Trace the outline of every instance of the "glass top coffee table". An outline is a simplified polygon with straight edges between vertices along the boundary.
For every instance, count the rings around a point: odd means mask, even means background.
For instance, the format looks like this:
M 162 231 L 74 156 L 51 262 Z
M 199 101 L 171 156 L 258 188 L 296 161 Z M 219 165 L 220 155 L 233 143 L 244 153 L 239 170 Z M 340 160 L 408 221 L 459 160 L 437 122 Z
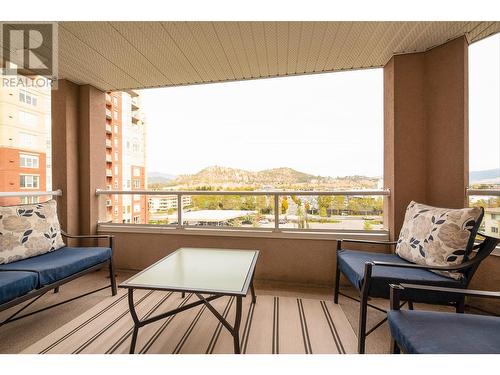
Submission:
M 252 303 L 257 302 L 253 286 L 253 278 L 257 259 L 259 254 L 258 250 L 221 249 L 209 248 L 180 248 L 119 285 L 119 287 L 128 289 L 128 296 L 129 308 L 134 324 L 130 353 L 134 353 L 139 328 L 191 308 L 204 304 L 230 332 L 233 337 L 235 353 L 240 353 L 239 328 L 241 323 L 242 307 L 242 297 L 246 297 L 249 287 L 252 295 Z M 133 295 L 134 289 L 160 290 L 181 292 L 183 297 L 186 292 L 195 294 L 199 300 L 170 311 L 142 320 L 138 318 L 135 308 Z M 209 302 L 224 296 L 236 296 L 236 315 L 234 325 L 230 325 L 216 309 Z

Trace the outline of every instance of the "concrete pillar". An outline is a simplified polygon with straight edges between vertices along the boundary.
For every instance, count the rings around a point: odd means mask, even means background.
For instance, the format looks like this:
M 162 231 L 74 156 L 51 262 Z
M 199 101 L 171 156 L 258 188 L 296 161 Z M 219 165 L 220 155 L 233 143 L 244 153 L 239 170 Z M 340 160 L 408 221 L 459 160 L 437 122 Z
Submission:
M 51 103 L 52 129 L 52 182 L 54 190 L 59 189 L 63 190 L 63 196 L 58 199 L 58 214 L 61 225 L 64 230 L 70 233 L 79 233 L 79 195 L 78 126 L 79 118 L 78 114 L 79 102 L 79 86 L 67 80 L 59 80 L 57 90 L 52 90 Z
M 105 93 L 89 85 L 80 86 L 67 80 L 59 80 L 57 90 L 52 91 L 52 135 L 53 189 L 62 189 L 63 195 L 59 202 L 59 216 L 63 229 L 71 233 L 82 234 L 95 233 L 98 216 L 98 200 L 95 194 L 95 188 L 105 188 Z
M 384 178 L 386 187 L 391 188 L 391 197 L 385 202 L 386 222 L 392 239 L 397 238 L 403 221 L 406 207 L 411 200 L 443 207 L 462 207 L 466 204 L 465 189 L 468 183 L 468 160 L 467 81 L 468 77 L 467 64 L 467 43 L 465 38 L 461 37 L 425 52 L 393 56 L 384 69 Z
M 97 188 L 101 189 L 105 188 L 105 103 L 105 93 L 89 85 L 80 86 L 79 115 L 79 145 L 80 197 L 79 201 L 82 208 L 80 211 L 80 233 L 96 233 L 96 228 L 98 217 L 98 198 L 94 195 Z

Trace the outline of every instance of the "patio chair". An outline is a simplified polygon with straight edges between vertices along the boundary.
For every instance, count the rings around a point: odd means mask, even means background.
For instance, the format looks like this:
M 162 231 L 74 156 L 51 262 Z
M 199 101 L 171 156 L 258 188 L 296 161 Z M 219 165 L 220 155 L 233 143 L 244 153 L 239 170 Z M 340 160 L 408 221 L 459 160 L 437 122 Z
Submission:
M 471 314 L 461 314 L 446 312 L 424 311 L 403 311 L 399 308 L 405 293 L 412 291 L 428 294 L 437 294 L 456 295 L 462 297 L 469 296 L 500 299 L 500 293 L 483 291 L 435 287 L 410 284 L 403 284 L 399 285 L 391 285 L 391 309 L 388 313 L 388 319 L 391 335 L 391 352 L 397 354 L 402 351 L 408 354 L 500 354 L 500 317 Z
M 411 202 L 407 209 L 405 221 L 397 242 L 354 240 L 345 239 L 337 242 L 334 301 L 337 305 L 339 294 L 360 302 L 358 337 L 358 353 L 364 353 L 366 337 L 386 321 L 387 317 L 380 321 L 367 331 L 366 328 L 368 307 L 387 313 L 387 311 L 369 303 L 369 297 L 389 299 L 390 290 L 389 285 L 405 283 L 464 289 L 468 286 L 481 261 L 487 257 L 495 247 L 499 240 L 486 236 L 480 244 L 474 245 L 475 238 L 484 213 L 483 208 L 474 208 L 474 218 L 461 226 L 463 230 L 467 229 L 469 238 L 459 240 L 449 233 L 443 232 L 443 236 L 450 240 L 452 244 L 464 244 L 463 248 L 451 249 L 444 246 L 440 248 L 437 234 L 441 229 L 433 229 L 446 223 L 450 229 L 449 218 L 458 217 L 461 210 L 442 209 Z M 410 294 L 406 300 L 409 309 L 413 310 L 413 302 L 420 302 L 455 305 L 457 312 L 464 312 L 464 296 L 455 293 L 436 295 Z M 343 246 L 347 243 L 396 246 L 396 253 L 378 253 L 355 250 L 346 250 Z M 340 274 L 343 274 L 359 293 L 359 300 L 339 291 Z M 445 249 L 451 253 L 441 259 L 422 245 L 432 245 L 434 251 L 441 252 Z M 416 223 L 420 224 L 418 239 L 411 235 L 409 229 Z M 409 252 L 413 250 L 420 252 L 415 255 Z M 398 251 L 405 247 L 408 252 Z M 421 231 L 424 226 L 429 231 Z

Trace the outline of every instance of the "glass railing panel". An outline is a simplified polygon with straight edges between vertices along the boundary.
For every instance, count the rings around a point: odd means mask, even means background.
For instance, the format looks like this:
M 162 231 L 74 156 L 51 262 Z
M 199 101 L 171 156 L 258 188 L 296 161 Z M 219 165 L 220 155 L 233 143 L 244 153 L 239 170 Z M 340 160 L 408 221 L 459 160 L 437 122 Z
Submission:
M 314 229 L 327 230 L 331 231 L 340 230 L 380 230 L 384 229 L 383 220 L 383 196 L 366 196 L 314 195 L 301 196 L 297 195 L 289 195 L 285 196 L 280 196 L 279 203 L 280 214 L 279 217 L 279 229 L 297 229 L 301 230 Z
M 274 199 L 272 195 L 191 195 L 191 204 L 184 208 L 182 216 L 184 226 L 208 227 L 230 227 L 253 228 L 274 228 Z
M 468 198 L 469 206 L 483 207 L 485 212 L 484 217 L 479 230 L 483 232 L 488 235 L 498 237 L 500 233 L 500 196 L 474 195 L 470 195 Z

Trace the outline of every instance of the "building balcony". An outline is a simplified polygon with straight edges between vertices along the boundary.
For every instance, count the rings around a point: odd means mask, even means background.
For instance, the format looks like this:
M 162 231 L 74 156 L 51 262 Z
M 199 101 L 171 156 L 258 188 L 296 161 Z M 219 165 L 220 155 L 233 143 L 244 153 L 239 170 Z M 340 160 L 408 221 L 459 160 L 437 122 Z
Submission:
M 131 105 L 132 111 L 138 110 L 140 108 L 139 105 L 139 101 L 137 97 L 132 97 L 131 100 Z
M 132 123 L 137 124 L 141 121 L 140 115 L 138 111 L 133 111 L 131 114 Z
M 110 139 L 106 139 L 105 142 L 106 148 L 112 148 L 112 141 Z
M 107 124 L 105 125 L 106 133 L 111 134 L 112 134 L 112 126 L 109 124 Z
M 113 177 L 113 171 L 110 169 L 106 169 L 106 177 Z
M 105 99 L 107 106 L 108 104 L 111 105 L 112 103 L 112 99 L 110 94 L 108 93 L 106 93 L 105 95 Z
M 106 155 L 106 162 L 108 163 L 112 163 L 113 160 L 111 155 L 107 154 Z
M 111 120 L 112 118 L 112 114 L 111 110 L 107 109 L 106 110 L 106 118 Z

